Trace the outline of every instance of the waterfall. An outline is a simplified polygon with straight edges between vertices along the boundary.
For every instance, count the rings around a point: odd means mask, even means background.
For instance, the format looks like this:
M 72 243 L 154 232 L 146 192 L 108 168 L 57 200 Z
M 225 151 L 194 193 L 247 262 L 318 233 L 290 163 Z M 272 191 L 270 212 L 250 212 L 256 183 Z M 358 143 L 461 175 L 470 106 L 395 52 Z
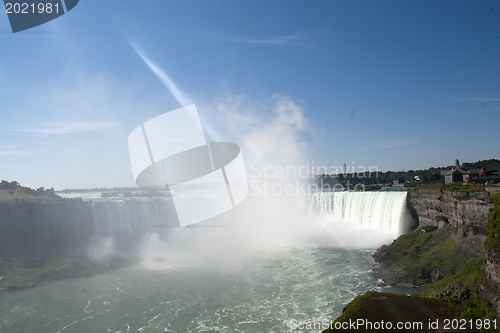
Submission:
M 139 241 L 142 235 L 152 231 L 157 231 L 163 228 L 178 226 L 176 214 L 172 201 L 168 198 L 104 198 L 92 200 L 92 211 L 94 218 L 96 236 L 101 238 L 112 237 L 119 247 L 126 247 L 132 245 Z
M 344 191 L 342 192 L 317 192 L 312 195 L 309 206 L 309 212 L 313 214 L 327 219 L 332 223 L 341 224 L 345 227 L 347 225 L 349 229 L 364 230 L 370 230 L 375 233 L 384 234 L 384 242 L 389 241 L 408 231 L 411 222 L 411 218 L 406 206 L 406 191 L 388 191 L 358 192 Z
M 349 248 L 376 248 L 381 245 L 390 242 L 409 229 L 409 217 L 406 206 L 406 192 L 318 192 L 312 195 L 309 204 L 309 218 L 298 219 L 304 223 L 295 225 L 281 225 L 293 234 L 301 232 L 303 237 L 307 238 L 306 234 L 308 229 L 314 234 L 312 243 L 328 246 L 337 246 Z M 122 250 L 130 249 L 134 251 L 134 246 L 140 244 L 146 234 L 156 234 L 161 238 L 165 240 L 174 235 L 178 236 L 179 231 L 172 228 L 179 226 L 174 205 L 170 198 L 96 198 L 91 203 L 96 236 L 102 240 L 112 239 L 116 248 Z M 268 232 L 272 233 L 277 224 L 273 222 L 265 227 Z M 273 206 L 279 215 L 284 207 Z M 193 232 L 186 232 L 182 234 L 193 237 Z M 218 234 L 225 232 L 219 229 Z M 279 234 L 283 237 L 283 229 Z M 204 238 L 207 231 L 202 232 Z M 253 224 L 258 229 L 257 225 Z

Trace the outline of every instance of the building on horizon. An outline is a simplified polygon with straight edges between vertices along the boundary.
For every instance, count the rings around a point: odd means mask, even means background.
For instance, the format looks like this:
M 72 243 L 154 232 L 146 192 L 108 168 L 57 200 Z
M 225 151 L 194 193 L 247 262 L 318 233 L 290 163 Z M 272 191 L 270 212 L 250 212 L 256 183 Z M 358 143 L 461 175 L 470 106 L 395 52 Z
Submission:
M 464 183 L 468 182 L 470 173 L 467 170 L 463 169 L 461 165 L 460 164 L 458 159 L 455 160 L 455 165 L 453 166 L 451 170 L 447 170 L 441 171 L 441 176 L 444 176 L 445 182 L 445 184 L 458 183 Z
M 483 184 L 500 183 L 500 163 L 496 162 L 495 163 L 491 163 L 481 168 L 472 169 L 468 170 L 464 169 L 460 164 L 457 158 L 453 167 L 449 170 L 442 170 L 440 175 L 444 177 L 445 184 L 460 183 L 478 183 Z
M 500 163 L 491 163 L 481 168 L 477 169 L 473 169 L 469 170 L 471 182 L 478 183 L 496 183 L 500 182 Z

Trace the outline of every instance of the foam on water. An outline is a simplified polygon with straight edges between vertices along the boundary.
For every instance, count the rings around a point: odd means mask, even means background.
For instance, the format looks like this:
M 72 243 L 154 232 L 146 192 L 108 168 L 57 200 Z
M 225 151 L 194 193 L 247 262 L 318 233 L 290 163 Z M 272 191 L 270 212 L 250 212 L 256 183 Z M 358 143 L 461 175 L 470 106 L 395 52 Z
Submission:
M 297 324 L 303 323 L 329 321 L 339 315 L 344 305 L 359 293 L 376 288 L 376 280 L 368 274 L 374 266 L 370 251 L 352 251 L 328 248 L 305 248 L 279 251 L 265 251 L 257 253 L 240 261 L 233 261 L 224 266 L 204 267 L 164 266 L 160 269 L 152 269 L 139 265 L 88 278 L 65 280 L 17 292 L 0 291 L 0 327 L 1 331 L 74 332 L 92 331 L 127 332 L 141 331 L 146 332 L 164 331 L 169 332 L 298 332 Z

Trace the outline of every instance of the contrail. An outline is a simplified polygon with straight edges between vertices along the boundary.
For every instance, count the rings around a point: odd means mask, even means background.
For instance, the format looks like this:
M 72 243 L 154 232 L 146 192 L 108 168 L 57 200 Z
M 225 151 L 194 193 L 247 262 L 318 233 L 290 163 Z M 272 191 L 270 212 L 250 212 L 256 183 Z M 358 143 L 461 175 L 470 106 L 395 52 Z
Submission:
M 161 81 L 164 85 L 170 92 L 173 96 L 182 106 L 186 106 L 194 103 L 191 98 L 184 94 L 163 70 L 155 63 L 149 58 L 135 40 L 131 39 L 130 38 L 129 42 L 132 47 L 144 62 Z M 215 129 L 210 118 L 205 114 L 199 114 L 202 119 L 205 134 L 208 142 L 209 139 L 217 141 L 221 141 L 220 136 Z
M 183 106 L 193 104 L 190 98 L 185 95 L 170 78 L 161 68 L 148 57 L 140 47 L 134 40 L 130 40 L 129 42 L 132 47 L 145 63 L 152 71 L 161 81 L 179 103 Z

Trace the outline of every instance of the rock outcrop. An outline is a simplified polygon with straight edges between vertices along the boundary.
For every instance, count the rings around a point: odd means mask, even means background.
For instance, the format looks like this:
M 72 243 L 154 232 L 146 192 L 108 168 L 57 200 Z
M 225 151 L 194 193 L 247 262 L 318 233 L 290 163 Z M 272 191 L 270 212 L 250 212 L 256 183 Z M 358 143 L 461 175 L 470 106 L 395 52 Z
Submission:
M 408 191 L 407 202 L 408 207 L 418 222 L 418 229 L 423 230 L 436 228 L 441 229 L 448 229 L 453 230 L 454 238 L 458 246 L 464 249 L 469 253 L 474 252 L 474 240 L 478 237 L 483 240 L 479 243 L 483 245 L 488 224 L 488 217 L 494 206 L 489 198 L 490 194 L 486 191 L 478 192 L 456 192 L 433 190 Z M 487 280 L 485 284 L 480 284 L 478 292 L 481 297 L 489 301 L 497 311 L 497 318 L 500 319 L 500 255 L 493 251 L 486 249 L 483 268 Z M 431 272 L 436 274 L 432 276 L 432 281 L 441 279 L 440 272 Z M 480 250 L 485 251 L 482 245 Z
M 461 236 L 480 234 L 485 234 L 488 219 L 489 209 L 492 205 L 487 199 L 489 192 L 456 192 L 433 190 L 420 190 L 416 191 L 409 191 L 407 198 L 408 207 L 412 213 L 418 220 L 418 229 L 450 227 L 454 230 L 456 235 Z
M 500 256 L 494 252 L 492 251 L 487 251 L 486 254 L 486 274 L 488 279 L 495 283 L 495 285 L 500 286 Z
M 497 311 L 497 318 L 500 318 L 500 256 L 492 251 L 487 251 L 486 254 L 485 264 L 485 268 L 486 276 L 489 282 L 488 286 L 481 289 L 484 294 L 484 298 L 489 300 L 496 309 Z

